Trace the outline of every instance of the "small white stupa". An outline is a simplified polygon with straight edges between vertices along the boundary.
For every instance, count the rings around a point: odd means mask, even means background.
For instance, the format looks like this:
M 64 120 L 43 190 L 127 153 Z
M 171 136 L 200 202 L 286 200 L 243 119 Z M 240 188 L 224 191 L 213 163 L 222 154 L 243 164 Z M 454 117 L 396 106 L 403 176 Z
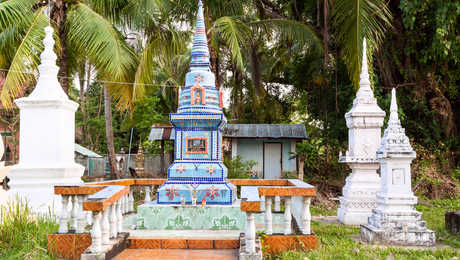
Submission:
M 389 121 L 382 140 L 381 145 L 377 152 L 377 157 L 380 163 L 381 177 L 382 181 L 381 185 L 381 189 L 377 196 L 377 201 L 378 205 L 368 220 L 368 225 L 361 225 L 361 239 L 368 242 L 374 242 L 378 241 L 390 244 L 405 245 L 417 245 L 430 246 L 435 244 L 435 233 L 431 230 L 427 229 L 426 222 L 421 220 L 421 213 L 415 210 L 414 205 L 417 205 L 417 197 L 415 197 L 411 189 L 411 161 L 416 158 L 416 153 L 412 148 L 398 117 L 395 89 L 392 89 L 392 96 Z
M 84 171 L 84 167 L 74 162 L 75 132 L 75 112 L 78 106 L 76 102 L 71 101 L 63 90 L 57 78 L 59 68 L 56 64 L 57 57 L 53 50 L 54 46 L 53 31 L 52 27 L 46 26 L 45 31 L 46 35 L 43 41 L 45 49 L 40 55 L 41 63 L 38 67 L 40 73 L 36 87 L 29 96 L 15 100 L 16 105 L 20 108 L 20 146 L 19 163 L 13 166 L 8 176 L 10 178 L 8 195 L 12 200 L 17 198 L 26 199 L 35 212 L 47 213 L 50 209 L 54 214 L 59 214 L 61 205 L 60 196 L 54 195 L 54 185 L 67 184 L 78 184 L 82 183 L 81 177 Z
M 367 218 L 372 214 L 372 209 L 376 207 L 376 194 L 380 188 L 380 178 L 377 172 L 379 165 L 376 159 L 376 152 L 381 140 L 381 128 L 383 124 L 385 113 L 378 105 L 371 88 L 368 71 L 366 44 L 366 40 L 363 41 L 363 50 L 362 67 L 360 77 L 360 87 L 354 100 L 352 109 L 345 114 L 348 130 L 348 150 L 343 157 L 341 153 L 339 157 L 339 162 L 343 163 L 347 163 L 352 170 L 351 174 L 347 177 L 345 186 L 343 187 L 337 219 L 342 223 L 348 225 L 355 225 L 367 223 Z

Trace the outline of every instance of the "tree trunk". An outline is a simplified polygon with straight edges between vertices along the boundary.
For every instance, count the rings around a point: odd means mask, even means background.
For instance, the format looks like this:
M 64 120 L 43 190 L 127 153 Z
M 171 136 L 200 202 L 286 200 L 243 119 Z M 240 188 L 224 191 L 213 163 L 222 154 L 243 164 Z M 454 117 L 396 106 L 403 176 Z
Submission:
M 83 120 L 82 129 L 82 141 L 85 145 L 87 142 L 87 118 L 86 114 L 85 97 L 85 68 L 86 62 L 82 62 L 84 63 L 80 64 L 79 73 L 80 101 L 80 109 L 82 113 L 82 122 Z
M 323 5 L 323 11 L 324 9 L 323 18 L 324 25 L 323 30 L 323 37 L 324 57 L 324 67 L 326 70 L 329 60 L 329 51 L 328 47 L 329 39 L 328 25 L 329 13 L 329 5 L 328 0 L 324 0 Z
M 104 104 L 105 112 L 106 132 L 107 144 L 108 154 L 108 158 L 112 177 L 118 179 L 120 179 L 120 174 L 116 166 L 115 152 L 114 143 L 114 138 L 112 124 L 113 119 L 112 118 L 112 114 L 111 97 L 109 93 L 108 92 L 108 88 L 104 86 Z
M 59 81 L 64 91 L 68 94 L 69 86 L 69 67 L 67 51 L 67 42 L 66 31 L 65 26 L 67 6 L 63 0 L 56 0 L 52 11 L 51 18 L 57 26 L 57 31 L 60 43 L 60 51 L 58 55 L 59 65 L 59 71 L 58 75 L 59 77 Z

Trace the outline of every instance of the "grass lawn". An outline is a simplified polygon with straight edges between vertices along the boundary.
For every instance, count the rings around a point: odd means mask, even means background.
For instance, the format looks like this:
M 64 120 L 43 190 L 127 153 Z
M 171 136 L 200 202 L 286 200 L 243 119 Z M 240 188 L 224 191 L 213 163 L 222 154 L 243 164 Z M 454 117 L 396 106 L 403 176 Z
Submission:
M 319 246 L 317 250 L 311 251 L 289 251 L 279 255 L 267 255 L 265 259 L 289 259 L 302 260 L 306 258 L 311 259 L 450 259 L 454 257 L 460 257 L 460 235 L 449 234 L 444 227 L 444 212 L 450 210 L 460 210 L 460 200 L 436 200 L 434 201 L 422 201 L 416 208 L 423 213 L 423 219 L 427 221 L 428 227 L 436 232 L 436 238 L 438 242 L 453 247 L 434 251 L 422 250 L 409 250 L 402 248 L 377 248 L 360 244 L 351 238 L 352 235 L 358 235 L 360 231 L 358 227 L 352 227 L 341 225 L 312 221 L 312 228 L 319 238 Z M 31 215 L 25 203 L 21 203 L 0 211 L 0 218 L 2 222 L 0 226 L 0 259 L 56 259 L 47 253 L 47 234 L 57 232 L 58 228 L 57 222 L 48 216 L 35 217 Z M 336 214 L 336 210 L 328 210 L 312 206 L 312 215 L 332 216 Z
M 350 237 L 353 235 L 359 235 L 360 231 L 359 227 L 351 227 L 342 225 L 325 223 L 312 221 L 312 229 L 318 236 L 319 242 L 319 246 L 317 250 L 309 251 L 291 251 L 285 252 L 279 255 L 266 255 L 265 259 L 348 259 L 450 259 L 454 257 L 460 257 L 460 235 L 455 235 L 451 234 L 445 229 L 444 212 L 452 210 L 460 210 L 460 200 L 435 200 L 431 201 L 424 201 L 415 208 L 423 213 L 422 219 L 427 221 L 428 227 L 436 232 L 436 238 L 438 243 L 451 246 L 452 248 L 433 250 L 414 250 L 398 247 L 378 248 L 361 244 Z M 316 216 L 320 215 L 327 216 L 336 215 L 336 210 L 328 210 L 312 207 L 312 215 Z

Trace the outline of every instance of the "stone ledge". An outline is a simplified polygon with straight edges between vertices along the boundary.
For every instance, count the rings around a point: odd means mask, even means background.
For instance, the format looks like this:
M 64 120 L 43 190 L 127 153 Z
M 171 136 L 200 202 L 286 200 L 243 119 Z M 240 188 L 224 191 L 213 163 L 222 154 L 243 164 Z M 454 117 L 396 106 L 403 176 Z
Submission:
M 370 225 L 361 225 L 361 229 L 360 236 L 362 241 L 370 243 L 382 243 L 390 245 L 413 246 L 433 246 L 435 243 L 435 232 L 431 230 L 427 229 L 418 229 L 420 230 L 413 229 L 404 231 L 392 228 L 393 229 L 380 229 Z

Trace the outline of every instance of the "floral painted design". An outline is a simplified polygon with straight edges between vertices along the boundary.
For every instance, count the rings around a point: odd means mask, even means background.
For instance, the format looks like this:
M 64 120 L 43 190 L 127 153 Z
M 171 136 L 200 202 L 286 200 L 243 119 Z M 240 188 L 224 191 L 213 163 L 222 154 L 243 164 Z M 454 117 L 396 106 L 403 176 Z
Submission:
M 212 176 L 212 174 L 215 174 L 216 172 L 216 168 L 214 166 L 211 166 L 207 167 L 206 173 L 207 173 Z
M 172 185 L 166 188 L 166 196 L 170 199 L 168 200 L 173 200 L 175 196 L 179 196 L 179 193 L 177 191 L 178 189 Z
M 211 187 L 206 189 L 207 193 L 206 191 L 205 197 L 209 197 L 212 200 L 216 199 L 215 198 L 215 197 L 219 197 L 221 195 L 218 193 L 219 189 L 215 187 L 214 186 L 213 184 Z
M 179 165 L 178 167 L 177 165 L 176 172 L 177 172 L 181 174 L 184 172 L 185 172 L 186 168 L 186 166 L 184 165 Z

